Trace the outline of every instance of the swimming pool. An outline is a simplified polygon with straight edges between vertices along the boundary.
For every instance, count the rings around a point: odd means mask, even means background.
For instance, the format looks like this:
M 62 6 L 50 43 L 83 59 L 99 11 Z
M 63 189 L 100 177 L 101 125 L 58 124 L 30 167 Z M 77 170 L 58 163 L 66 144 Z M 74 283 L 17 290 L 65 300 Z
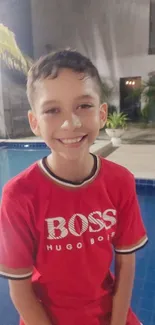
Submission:
M 36 150 L 32 149 L 30 150 L 22 149 L 18 148 L 20 149 L 4 149 L 0 150 L 0 194 L 4 184 L 12 177 L 14 176 L 26 168 L 35 161 L 38 160 L 49 153 L 48 149 L 41 148 L 43 149 L 37 149 L 36 147 Z
M 137 258 L 136 275 L 132 301 L 132 307 L 143 323 L 145 325 L 155 325 L 155 182 L 137 180 L 137 193 L 141 208 L 143 218 L 148 232 L 149 240 L 149 244 L 143 249 L 137 252 Z M 42 145 L 33 146 L 29 146 L 29 144 L 20 146 L 20 144 L 16 145 L 11 144 L 9 150 L 8 148 L 0 149 L 0 195 L 3 186 L 7 181 L 35 161 L 48 154 L 49 150 Z M 10 300 L 8 293 L 8 286 L 6 280 L 0 279 L 0 325 L 18 325 L 18 316 Z

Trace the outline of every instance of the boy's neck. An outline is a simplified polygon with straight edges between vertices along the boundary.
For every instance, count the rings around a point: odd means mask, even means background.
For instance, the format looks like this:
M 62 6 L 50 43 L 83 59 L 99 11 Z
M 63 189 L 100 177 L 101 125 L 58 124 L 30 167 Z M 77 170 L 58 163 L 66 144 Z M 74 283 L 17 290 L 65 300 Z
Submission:
M 47 157 L 47 163 L 50 170 L 57 176 L 63 179 L 73 182 L 81 182 L 88 177 L 92 173 L 94 165 L 94 159 L 92 155 L 88 153 L 87 155 L 76 160 L 72 160 L 68 161 L 68 160 L 53 153 Z

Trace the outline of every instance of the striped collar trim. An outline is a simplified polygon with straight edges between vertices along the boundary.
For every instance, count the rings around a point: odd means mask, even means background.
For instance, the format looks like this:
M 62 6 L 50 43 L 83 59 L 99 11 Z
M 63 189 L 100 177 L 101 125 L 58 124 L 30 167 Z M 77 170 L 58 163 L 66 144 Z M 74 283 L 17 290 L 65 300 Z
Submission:
M 96 168 L 94 174 L 90 177 L 86 179 L 82 182 L 78 184 L 79 183 L 76 183 L 70 182 L 64 179 L 62 179 L 58 177 L 53 173 L 49 170 L 49 168 L 45 165 L 44 160 L 45 159 L 42 159 L 38 162 L 39 166 L 43 172 L 47 177 L 60 185 L 67 187 L 75 188 L 79 188 L 84 186 L 92 182 L 97 176 L 100 170 L 100 168 L 101 162 L 99 157 L 98 156 L 94 156 L 96 160 Z

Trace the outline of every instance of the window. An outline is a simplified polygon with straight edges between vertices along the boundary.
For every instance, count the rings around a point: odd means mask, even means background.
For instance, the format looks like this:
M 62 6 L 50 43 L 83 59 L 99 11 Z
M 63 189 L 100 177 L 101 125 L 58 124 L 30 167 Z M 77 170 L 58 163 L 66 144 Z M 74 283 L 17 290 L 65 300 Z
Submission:
M 152 55 L 150 54 L 155 54 L 155 0 L 151 0 L 150 3 L 150 16 L 149 37 L 149 54 Z

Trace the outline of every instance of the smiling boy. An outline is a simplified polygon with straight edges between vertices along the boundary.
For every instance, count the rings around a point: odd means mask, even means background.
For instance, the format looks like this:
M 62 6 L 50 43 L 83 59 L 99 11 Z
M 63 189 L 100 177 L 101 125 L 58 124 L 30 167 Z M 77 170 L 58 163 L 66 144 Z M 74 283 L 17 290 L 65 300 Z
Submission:
M 140 325 L 139 321 L 130 308 L 130 304 L 135 270 L 135 251 L 145 245 L 147 241 L 147 235 L 141 218 L 136 195 L 134 178 L 132 174 L 124 168 L 95 155 L 90 154 L 89 150 L 98 135 L 99 129 L 105 125 L 107 116 L 107 105 L 100 102 L 101 92 L 101 81 L 97 70 L 90 60 L 75 51 L 65 50 L 45 56 L 37 61 L 31 69 L 28 76 L 27 91 L 29 101 L 32 109 L 29 113 L 29 120 L 31 128 L 35 135 L 41 136 L 51 150 L 51 154 L 37 162 L 8 182 L 3 190 L 0 218 L 0 274 L 9 279 L 10 293 L 13 302 L 21 317 L 21 324 L 28 325 Z M 115 279 L 110 272 L 110 267 L 113 256 L 113 248 L 115 252 Z

